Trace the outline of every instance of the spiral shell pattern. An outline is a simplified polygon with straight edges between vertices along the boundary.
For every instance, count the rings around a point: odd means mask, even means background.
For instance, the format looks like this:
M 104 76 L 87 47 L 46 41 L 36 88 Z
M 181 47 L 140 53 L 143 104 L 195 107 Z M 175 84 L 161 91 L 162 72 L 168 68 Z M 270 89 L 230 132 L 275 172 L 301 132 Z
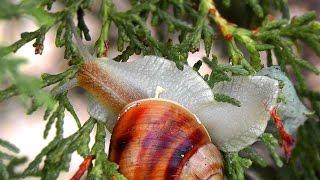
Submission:
M 219 151 L 211 142 L 211 140 L 205 128 L 199 121 L 195 115 L 180 105 L 174 102 L 162 99 L 146 99 L 134 102 L 128 105 L 120 114 L 112 135 L 109 153 L 109 159 L 119 165 L 119 170 L 129 179 L 177 179 L 182 178 L 219 179 L 223 178 L 222 170 L 223 166 L 221 155 Z

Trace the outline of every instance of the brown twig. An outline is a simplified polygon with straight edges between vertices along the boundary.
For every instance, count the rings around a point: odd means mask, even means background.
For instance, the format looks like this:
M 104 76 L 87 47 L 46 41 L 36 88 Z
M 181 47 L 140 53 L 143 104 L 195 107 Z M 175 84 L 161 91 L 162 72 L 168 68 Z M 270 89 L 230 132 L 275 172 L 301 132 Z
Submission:
M 280 137 L 281 142 L 280 143 L 283 149 L 287 160 L 290 158 L 292 150 L 292 148 L 294 144 L 294 138 L 289 134 L 285 131 L 281 118 L 278 113 L 276 109 L 277 108 L 273 108 L 270 113 L 272 117 L 273 118 L 277 129 L 278 129 Z
M 80 180 L 80 179 L 83 175 L 89 168 L 92 164 L 92 162 L 94 158 L 94 156 L 93 155 L 89 155 L 89 157 L 88 155 L 80 165 L 78 170 L 77 171 L 71 179 L 72 180 Z

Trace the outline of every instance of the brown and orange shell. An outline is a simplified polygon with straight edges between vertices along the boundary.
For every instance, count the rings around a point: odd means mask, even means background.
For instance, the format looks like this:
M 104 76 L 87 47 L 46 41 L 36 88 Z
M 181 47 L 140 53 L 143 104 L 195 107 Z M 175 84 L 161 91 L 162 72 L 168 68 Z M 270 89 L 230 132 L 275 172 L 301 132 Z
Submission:
M 116 125 L 113 131 L 109 152 L 109 159 L 120 165 L 118 170 L 129 179 L 219 179 L 223 179 L 223 164 L 221 155 L 219 151 L 211 142 L 211 140 L 205 128 L 199 121 L 195 115 L 182 106 L 174 102 L 162 99 L 144 99 L 129 104 L 120 114 Z

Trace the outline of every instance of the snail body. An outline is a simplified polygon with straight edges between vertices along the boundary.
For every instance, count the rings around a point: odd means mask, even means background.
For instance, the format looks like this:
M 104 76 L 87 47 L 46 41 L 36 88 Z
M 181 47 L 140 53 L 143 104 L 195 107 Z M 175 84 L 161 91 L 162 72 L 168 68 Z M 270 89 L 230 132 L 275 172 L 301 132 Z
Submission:
M 119 164 L 119 171 L 129 179 L 184 179 L 188 178 L 209 179 L 223 179 L 223 163 L 221 155 L 218 149 L 212 143 L 209 135 L 205 128 L 200 122 L 195 115 L 182 106 L 172 101 L 161 99 L 152 99 L 145 99 L 133 102 L 121 111 L 113 131 L 110 144 L 109 155 L 109 159 Z
M 298 96 L 293 84 L 292 83 L 282 70 L 281 72 L 280 66 L 273 66 L 265 68 L 264 68 L 256 74 L 259 75 L 267 76 L 273 79 L 282 81 L 284 85 L 282 89 L 281 90 L 281 95 L 283 95 L 284 99 L 284 100 L 277 104 L 277 109 L 284 123 L 284 126 L 287 132 L 291 134 L 296 134 L 298 127 L 302 125 L 308 118 L 307 116 L 308 114 L 312 114 L 305 106 L 301 101 Z
M 161 94 L 161 98 L 168 99 L 177 102 L 185 107 L 197 116 L 207 129 L 213 141 L 222 151 L 229 152 L 238 151 L 255 142 L 264 131 L 270 118 L 270 110 L 275 106 L 278 93 L 278 81 L 263 76 L 233 77 L 231 81 L 217 83 L 212 90 L 201 77 L 187 65 L 182 71 L 177 69 L 174 62 L 155 56 L 147 56 L 132 62 L 121 63 L 106 59 L 98 59 L 84 63 L 80 69 L 77 78 L 78 84 L 91 94 L 89 110 L 90 115 L 101 121 L 105 121 L 109 130 L 112 130 L 117 120 L 116 115 L 128 104 L 137 100 L 154 97 L 154 93 L 157 86 L 163 87 L 166 91 Z M 227 103 L 214 101 L 214 93 L 222 93 L 235 98 L 241 102 L 241 107 L 237 107 Z
M 214 103 L 212 91 L 204 80 L 189 67 L 185 66 L 183 71 L 178 70 L 173 62 L 154 56 L 150 56 L 133 62 L 121 63 L 106 59 L 97 60 L 88 62 L 83 65 L 78 75 L 78 81 L 79 85 L 95 96 L 99 103 L 97 103 L 92 97 L 91 100 L 94 101 L 89 103 L 94 106 L 89 106 L 89 112 L 92 116 L 105 121 L 106 120 L 100 118 L 114 119 L 111 121 L 107 121 L 107 126 L 111 131 L 115 124 L 116 117 L 114 118 L 125 106 L 131 102 L 141 99 L 153 97 L 157 86 L 163 87 L 166 91 L 160 95 L 163 98 L 175 101 L 181 104 L 192 112 L 196 111 L 200 108 L 198 104 L 209 104 Z M 104 111 L 100 109 L 107 109 L 108 113 L 104 114 L 104 117 L 99 117 L 102 113 L 95 113 L 95 111 Z M 93 107 L 99 104 L 103 105 L 99 107 Z M 197 93 L 197 96 L 193 96 Z

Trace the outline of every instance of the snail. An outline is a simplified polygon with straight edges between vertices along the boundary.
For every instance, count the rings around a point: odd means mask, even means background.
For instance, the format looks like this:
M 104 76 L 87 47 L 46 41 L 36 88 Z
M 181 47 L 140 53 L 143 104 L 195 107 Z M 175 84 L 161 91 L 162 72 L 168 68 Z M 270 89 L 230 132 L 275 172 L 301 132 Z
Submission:
M 182 106 L 173 101 L 157 98 L 150 98 L 132 102 L 121 111 L 111 137 L 109 153 L 109 159 L 119 165 L 119 171 L 129 179 L 223 179 L 223 161 L 220 152 L 216 146 L 211 143 L 210 137 L 205 128 L 194 114 Z
M 264 131 L 270 118 L 269 111 L 275 106 L 278 93 L 278 81 L 269 78 L 265 76 L 233 77 L 231 81 L 218 83 L 211 89 L 203 79 L 194 71 L 190 67 L 185 65 L 183 71 L 176 68 L 175 63 L 166 59 L 154 56 L 145 56 L 144 58 L 131 62 L 122 63 L 107 59 L 98 59 L 93 61 L 89 61 L 83 64 L 78 73 L 77 78 L 77 84 L 95 97 L 90 97 L 89 108 L 89 112 L 92 117 L 106 122 L 108 128 L 111 132 L 116 122 L 116 115 L 128 104 L 137 100 L 153 97 L 157 86 L 163 87 L 166 91 L 161 94 L 161 98 L 172 100 L 177 102 L 187 108 L 199 118 L 208 130 L 211 137 L 221 150 L 228 152 L 237 151 L 255 142 L 256 140 Z M 213 92 L 225 94 L 235 98 L 241 102 L 241 107 L 237 107 L 227 103 L 219 102 L 215 102 Z
M 251 76 L 241 77 L 234 76 L 231 81 L 217 83 L 212 90 L 201 76 L 190 67 L 184 64 L 183 70 L 177 69 L 175 63 L 169 60 L 155 56 L 147 56 L 132 62 L 117 62 L 107 58 L 96 58 L 91 55 L 84 46 L 76 31 L 74 24 L 71 19 L 70 23 L 77 42 L 78 49 L 86 61 L 80 68 L 76 78 L 66 85 L 61 87 L 61 89 L 67 89 L 77 85 L 85 89 L 89 94 L 89 107 L 88 111 L 91 116 L 106 123 L 107 128 L 112 131 L 117 120 L 117 116 L 126 105 L 137 100 L 154 97 L 155 88 L 159 86 L 164 88 L 165 92 L 161 94 L 161 98 L 174 101 L 185 107 L 199 118 L 207 129 L 212 140 L 216 144 L 220 150 L 227 152 L 235 152 L 240 150 L 249 145 L 253 144 L 264 131 L 270 118 L 269 111 L 275 107 L 279 89 L 277 81 L 265 76 Z M 214 93 L 222 93 L 237 99 L 241 102 L 241 107 L 237 107 L 227 103 L 214 101 Z

